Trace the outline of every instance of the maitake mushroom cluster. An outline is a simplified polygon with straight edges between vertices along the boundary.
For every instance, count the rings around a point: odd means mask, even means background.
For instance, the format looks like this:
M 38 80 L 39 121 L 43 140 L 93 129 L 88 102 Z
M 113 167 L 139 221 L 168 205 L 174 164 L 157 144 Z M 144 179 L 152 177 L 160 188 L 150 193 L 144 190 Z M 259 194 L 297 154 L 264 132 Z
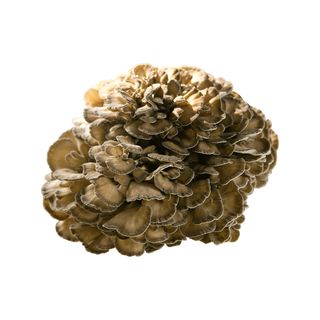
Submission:
M 179 68 L 171 67 L 159 69 L 149 64 L 140 64 L 131 69 L 128 74 L 97 84 L 85 93 L 86 106 L 82 117 L 73 120 L 74 126 L 71 130 L 64 132 L 48 151 L 48 163 L 52 172 L 45 177 L 47 181 L 42 188 L 45 208 L 53 218 L 57 219 L 56 230 L 62 238 L 72 241 L 80 241 L 88 252 L 99 254 L 115 248 L 122 254 L 129 256 L 138 256 L 158 250 L 164 246 L 176 246 L 188 238 L 208 243 L 220 244 L 228 241 L 233 242 L 239 238 L 239 230 L 244 219 L 243 214 L 248 196 L 254 189 L 264 186 L 276 162 L 276 151 L 278 147 L 278 138 L 271 128 L 271 123 L 261 111 L 248 105 L 232 88 L 232 84 L 222 78 L 216 78 L 198 68 L 185 66 Z

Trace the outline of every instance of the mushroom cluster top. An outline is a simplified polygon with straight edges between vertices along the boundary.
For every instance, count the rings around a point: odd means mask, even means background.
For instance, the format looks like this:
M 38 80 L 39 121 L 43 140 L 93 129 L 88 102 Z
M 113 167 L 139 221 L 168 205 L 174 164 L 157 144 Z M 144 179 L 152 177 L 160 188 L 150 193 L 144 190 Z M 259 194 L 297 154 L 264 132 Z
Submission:
M 215 78 L 201 69 L 190 66 L 157 68 L 149 64 L 140 64 L 129 70 L 128 74 L 119 76 L 113 80 L 103 81 L 89 89 L 85 94 L 85 108 L 82 116 L 73 120 L 74 125 L 71 130 L 64 132 L 48 151 L 48 162 L 51 172 L 46 177 L 47 182 L 42 187 L 45 208 L 53 218 L 57 219 L 56 231 L 64 239 L 81 242 L 87 251 L 98 254 L 115 248 L 123 255 L 138 256 L 158 250 L 164 246 L 176 246 L 188 238 L 208 243 L 220 244 L 228 241 L 233 242 L 239 238 L 239 230 L 244 218 L 243 212 L 247 205 L 247 199 L 254 189 L 264 186 L 276 162 L 276 151 L 278 147 L 278 137 L 271 128 L 271 123 L 260 110 L 250 106 L 234 91 L 231 83 L 221 78 Z

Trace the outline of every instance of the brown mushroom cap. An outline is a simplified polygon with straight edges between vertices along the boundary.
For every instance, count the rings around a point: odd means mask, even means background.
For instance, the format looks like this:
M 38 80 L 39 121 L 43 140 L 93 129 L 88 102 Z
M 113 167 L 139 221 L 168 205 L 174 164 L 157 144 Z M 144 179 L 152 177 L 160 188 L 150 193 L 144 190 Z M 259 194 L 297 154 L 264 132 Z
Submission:
M 75 242 L 79 241 L 78 238 L 73 235 L 70 231 L 70 226 L 75 223 L 75 221 L 72 216 L 64 220 L 56 222 L 56 231 L 60 237 L 61 237 L 64 239 Z
M 176 156 L 165 155 L 154 153 L 150 153 L 149 152 L 148 157 L 155 159 L 156 159 L 162 162 L 177 162 L 181 161 L 181 158 Z
M 151 209 L 146 206 L 142 206 L 134 205 L 136 206 L 130 207 L 119 213 L 113 217 L 107 222 L 103 226 L 108 229 L 115 229 L 121 234 L 128 237 L 132 237 L 140 235 L 144 233 L 147 229 L 150 224 L 151 214 Z
M 80 198 L 82 203 L 88 206 L 93 208 L 102 214 L 99 214 L 104 216 L 104 215 L 112 212 L 116 210 L 117 207 L 108 205 L 104 202 L 97 196 L 95 192 L 95 188 L 93 184 L 91 184 L 83 189 L 82 189 Z M 87 208 L 82 208 L 85 209 Z M 97 212 L 92 212 L 95 213 Z
M 151 219 L 151 223 L 167 221 L 171 218 L 172 218 L 176 211 L 176 205 L 173 200 L 174 199 L 170 198 L 167 194 L 167 196 L 161 200 L 155 200 L 145 201 L 147 200 L 142 201 L 142 204 L 151 208 L 151 212 L 152 214 Z
M 116 185 L 114 184 L 110 178 L 103 176 L 102 176 L 93 181 L 93 183 L 95 186 L 95 192 L 99 199 L 101 200 L 109 206 L 117 207 L 121 205 L 124 201 L 124 198 L 122 194 L 118 189 Z
M 154 178 L 154 182 L 157 188 L 164 192 L 164 193 L 174 195 L 178 195 L 179 197 L 183 197 L 190 196 L 193 194 L 192 189 L 180 183 L 171 180 L 165 176 L 160 172 Z
M 216 221 L 214 220 L 210 222 L 200 223 L 202 224 L 197 224 L 193 223 L 193 215 L 191 211 L 188 211 L 187 216 L 186 214 L 187 222 L 187 223 L 183 225 L 179 228 L 182 234 L 187 237 L 194 237 L 204 235 L 215 230 L 216 226 Z
M 138 200 L 151 200 L 155 199 L 160 200 L 165 198 L 165 194 L 164 196 L 153 184 L 146 182 L 142 182 L 138 183 L 134 181 L 133 180 L 130 184 L 128 189 L 126 193 L 126 199 L 129 203 L 130 202 Z
M 160 119 L 153 123 L 145 123 L 141 124 L 138 128 L 138 130 L 146 134 L 151 135 L 157 135 L 161 133 L 166 131 L 172 127 L 172 123 L 169 121 L 164 119 Z
M 142 150 L 141 146 L 135 144 L 133 139 L 132 137 L 124 136 L 117 136 L 117 139 L 125 149 L 131 152 L 140 154 L 144 150 Z
M 106 160 L 106 164 L 108 168 L 109 169 L 116 174 L 120 174 L 125 175 L 130 173 L 135 169 L 136 165 L 134 160 L 130 158 L 128 159 L 113 158 L 109 158 Z
M 80 222 L 89 224 L 96 223 L 100 218 L 98 214 L 95 214 L 88 211 L 78 206 L 74 206 L 70 211 L 73 218 Z
M 59 180 L 66 181 L 73 181 L 80 180 L 84 178 L 84 174 L 83 173 L 79 173 L 73 170 L 69 169 L 59 169 L 53 172 L 53 177 Z
M 73 236 L 74 236 L 85 246 L 87 246 L 91 244 L 100 236 L 101 236 L 101 231 L 93 226 L 81 224 L 79 223 L 75 223 L 70 226 L 70 230 Z
M 76 146 L 70 139 L 63 138 L 58 140 L 50 147 L 50 148 L 48 152 L 47 159 L 47 161 L 51 170 L 54 171 L 60 169 L 75 169 L 75 166 L 66 162 L 65 157 L 68 153 L 69 155 L 71 151 L 78 151 L 77 147 Z
M 166 148 L 172 151 L 182 155 L 189 155 L 189 153 L 187 149 L 182 147 L 178 144 L 172 141 L 165 141 L 161 144 Z
M 152 225 L 147 229 L 145 237 L 148 242 L 155 243 L 163 242 L 169 238 L 169 236 L 164 230 L 162 227 L 159 227 L 153 226 Z
M 139 243 L 135 242 L 130 238 L 123 240 L 116 238 L 115 239 L 115 246 L 119 253 L 120 253 L 127 256 L 141 256 L 144 252 L 144 244 Z
M 181 210 L 185 210 L 188 208 L 195 208 L 202 204 L 205 200 L 211 193 L 210 180 L 208 179 L 204 180 L 199 180 L 189 184 L 188 186 L 192 191 L 192 195 L 189 196 L 184 198 L 180 198 L 179 204 L 178 205 L 178 209 Z
M 211 222 L 211 221 L 219 219 L 223 213 L 223 205 L 220 194 L 217 189 L 212 189 L 211 192 L 210 196 L 204 201 L 204 203 L 196 207 L 193 211 L 193 223 L 196 224 L 200 224 L 206 222 Z
M 233 159 L 231 163 L 215 167 L 215 170 L 218 171 L 219 175 L 220 183 L 222 185 L 226 185 L 230 181 L 241 175 L 244 172 L 245 168 L 245 163 L 244 159 L 240 158 L 241 159 Z

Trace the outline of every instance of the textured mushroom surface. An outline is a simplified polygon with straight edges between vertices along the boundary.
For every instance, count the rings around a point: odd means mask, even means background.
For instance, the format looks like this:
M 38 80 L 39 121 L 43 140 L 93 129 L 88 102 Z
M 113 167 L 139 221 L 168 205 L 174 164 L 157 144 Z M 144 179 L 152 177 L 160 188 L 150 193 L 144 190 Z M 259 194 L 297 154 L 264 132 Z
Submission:
M 235 242 L 239 237 L 239 230 L 245 218 L 243 214 L 247 204 L 247 197 L 256 189 L 264 186 L 276 163 L 278 137 L 271 128 L 271 123 L 262 112 L 246 103 L 239 94 L 235 93 L 231 83 L 221 78 L 217 78 L 196 67 L 168 67 L 159 69 L 149 64 L 139 64 L 127 73 L 112 80 L 103 81 L 89 89 L 85 94 L 85 108 L 82 116 L 73 120 L 74 126 L 62 134 L 48 150 L 48 163 L 51 170 L 42 189 L 44 209 L 57 221 L 55 230 L 64 239 L 75 242 L 80 241 L 87 251 L 97 254 L 104 253 L 115 247 L 122 255 L 137 256 L 161 249 L 165 244 L 169 247 L 178 245 L 187 238 L 205 243 L 221 244 L 225 242 Z

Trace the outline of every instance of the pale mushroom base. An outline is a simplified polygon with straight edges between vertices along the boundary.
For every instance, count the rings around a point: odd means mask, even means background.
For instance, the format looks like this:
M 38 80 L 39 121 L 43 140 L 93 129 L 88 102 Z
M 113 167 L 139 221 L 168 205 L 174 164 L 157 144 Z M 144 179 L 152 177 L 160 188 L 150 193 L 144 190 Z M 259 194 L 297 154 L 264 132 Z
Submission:
M 278 138 L 271 128 L 271 123 L 261 111 L 250 106 L 232 89 L 232 84 L 222 78 L 218 79 L 196 67 L 165 68 L 159 69 L 147 64 L 141 64 L 131 69 L 127 75 L 99 83 L 85 93 L 86 106 L 82 116 L 74 120 L 74 126 L 71 130 L 64 132 L 48 151 L 48 163 L 51 170 L 42 189 L 44 209 L 57 221 L 56 231 L 64 239 L 75 242 L 80 241 L 87 251 L 97 254 L 104 253 L 115 247 L 119 253 L 129 256 L 137 256 L 159 250 L 165 245 L 169 247 L 180 245 L 182 241 L 189 239 L 217 245 L 238 240 L 248 197 L 255 189 L 264 186 L 276 163 Z

